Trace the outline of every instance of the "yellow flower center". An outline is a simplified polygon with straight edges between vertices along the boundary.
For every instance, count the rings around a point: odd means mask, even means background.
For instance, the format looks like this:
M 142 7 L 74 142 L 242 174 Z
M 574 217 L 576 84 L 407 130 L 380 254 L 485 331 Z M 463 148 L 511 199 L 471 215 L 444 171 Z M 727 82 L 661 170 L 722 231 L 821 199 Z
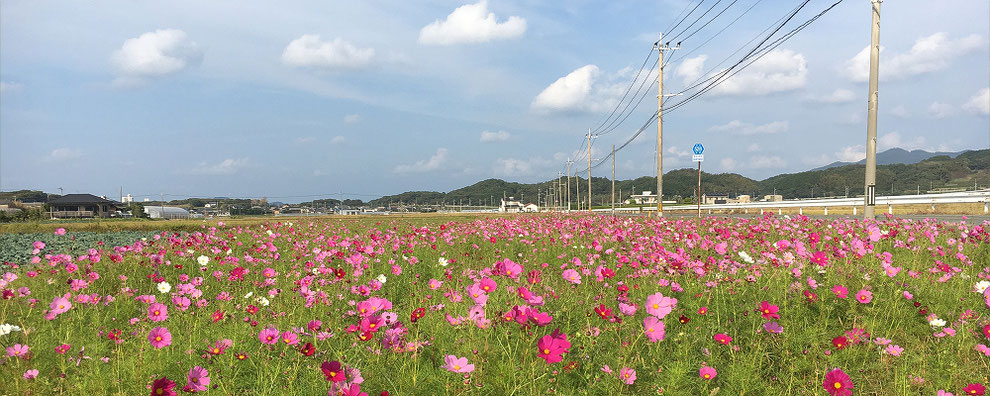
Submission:
M 653 308 L 656 309 L 658 309 L 659 305 L 657 304 L 653 304 Z
M 458 365 L 454 365 L 453 368 L 456 370 L 458 370 L 462 367 Z
M 710 374 L 706 374 L 708 373 L 704 374 L 704 378 L 706 379 L 710 379 Z
M 158 336 L 154 339 L 156 339 L 156 341 L 161 341 L 162 339 L 162 337 Z
M 835 389 L 840 389 L 842 388 L 842 384 L 839 382 L 835 382 L 833 386 L 834 386 Z
M 544 354 L 548 354 L 550 353 L 549 349 L 545 349 L 543 350 Z
M 331 370 L 330 375 L 331 377 L 335 377 L 336 376 L 336 372 L 332 371 Z

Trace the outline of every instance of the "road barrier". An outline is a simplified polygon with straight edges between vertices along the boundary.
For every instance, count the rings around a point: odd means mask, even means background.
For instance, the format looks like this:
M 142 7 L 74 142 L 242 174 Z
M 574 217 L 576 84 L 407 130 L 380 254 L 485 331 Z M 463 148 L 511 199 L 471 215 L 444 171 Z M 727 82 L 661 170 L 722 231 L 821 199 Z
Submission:
M 779 215 L 782 208 L 797 208 L 802 215 L 804 208 L 824 208 L 826 216 L 829 208 L 844 207 L 852 207 L 855 215 L 858 207 L 862 207 L 864 203 L 863 197 L 855 197 L 853 198 L 809 199 L 788 200 L 772 202 L 767 201 L 743 203 L 709 204 L 699 206 L 701 210 L 721 210 L 740 209 L 748 213 L 748 209 L 759 209 L 761 214 L 770 209 L 776 209 Z M 976 191 L 913 195 L 887 196 L 876 196 L 876 203 L 878 207 L 887 206 L 887 212 L 892 213 L 894 205 L 930 205 L 933 211 L 937 205 L 967 203 L 984 203 L 984 214 L 990 214 L 990 188 Z M 673 205 L 664 207 L 664 211 L 690 211 L 699 209 L 697 205 Z M 636 207 L 632 208 L 615 208 L 616 212 L 643 212 L 656 211 L 657 207 Z M 611 212 L 610 208 L 592 210 L 596 212 Z

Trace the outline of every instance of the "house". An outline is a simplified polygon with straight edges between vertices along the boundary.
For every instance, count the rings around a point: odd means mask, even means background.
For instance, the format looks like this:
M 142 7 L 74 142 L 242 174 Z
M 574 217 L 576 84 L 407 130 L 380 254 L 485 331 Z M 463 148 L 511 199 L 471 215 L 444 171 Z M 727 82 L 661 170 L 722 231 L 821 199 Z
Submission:
M 533 203 L 529 203 L 522 207 L 522 212 L 532 213 L 539 212 L 539 206 Z
M 726 194 L 721 194 L 715 193 L 709 194 L 705 193 L 707 194 L 702 194 L 702 203 L 707 205 L 714 204 L 723 204 L 728 203 L 730 197 Z
M 117 210 L 127 208 L 124 204 L 89 194 L 69 194 L 50 201 L 49 202 L 51 218 L 108 218 L 114 215 Z
M 519 201 L 514 199 L 514 197 L 510 197 L 508 198 L 503 198 L 499 208 L 499 212 L 506 213 L 518 213 L 523 211 L 523 204 Z
M 632 194 L 627 202 L 631 204 L 650 205 L 657 205 L 657 198 L 656 194 L 652 194 L 652 191 L 643 191 L 642 194 Z

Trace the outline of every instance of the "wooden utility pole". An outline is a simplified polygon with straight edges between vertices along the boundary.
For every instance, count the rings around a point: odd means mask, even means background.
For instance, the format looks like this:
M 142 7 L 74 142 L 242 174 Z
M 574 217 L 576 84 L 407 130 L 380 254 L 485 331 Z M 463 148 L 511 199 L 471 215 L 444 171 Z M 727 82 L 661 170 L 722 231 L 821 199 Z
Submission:
M 864 219 L 875 219 L 876 173 L 877 110 L 878 102 L 878 76 L 880 47 L 879 41 L 880 6 L 882 0 L 871 0 L 872 6 L 871 40 L 870 53 L 870 68 L 869 85 L 866 156 L 865 187 L 866 193 L 864 205 Z
M 700 207 L 701 203 L 701 161 L 698 161 L 698 172 L 697 195 L 697 214 L 698 218 L 701 218 L 701 211 Z
M 566 161 L 567 165 L 567 179 L 566 183 L 567 193 L 567 212 L 570 212 L 571 208 L 571 192 L 570 185 L 571 175 L 570 166 L 573 161 L 569 159 Z
M 592 136 L 591 131 L 589 128 L 587 138 L 588 136 L 588 208 L 589 212 L 591 211 L 592 203 L 591 173 L 591 164 L 592 158 L 591 160 L 592 148 Z

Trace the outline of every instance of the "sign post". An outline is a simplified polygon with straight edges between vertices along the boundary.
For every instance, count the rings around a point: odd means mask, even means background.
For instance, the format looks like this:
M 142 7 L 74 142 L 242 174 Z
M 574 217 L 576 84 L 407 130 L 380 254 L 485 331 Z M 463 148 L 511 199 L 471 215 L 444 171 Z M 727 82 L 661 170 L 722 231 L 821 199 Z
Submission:
M 701 201 L 701 164 L 704 159 L 703 154 L 704 148 L 701 143 L 696 143 L 692 149 L 694 154 L 691 158 L 698 163 L 698 173 L 697 196 L 697 215 L 700 220 L 701 217 L 701 211 L 700 207 Z

